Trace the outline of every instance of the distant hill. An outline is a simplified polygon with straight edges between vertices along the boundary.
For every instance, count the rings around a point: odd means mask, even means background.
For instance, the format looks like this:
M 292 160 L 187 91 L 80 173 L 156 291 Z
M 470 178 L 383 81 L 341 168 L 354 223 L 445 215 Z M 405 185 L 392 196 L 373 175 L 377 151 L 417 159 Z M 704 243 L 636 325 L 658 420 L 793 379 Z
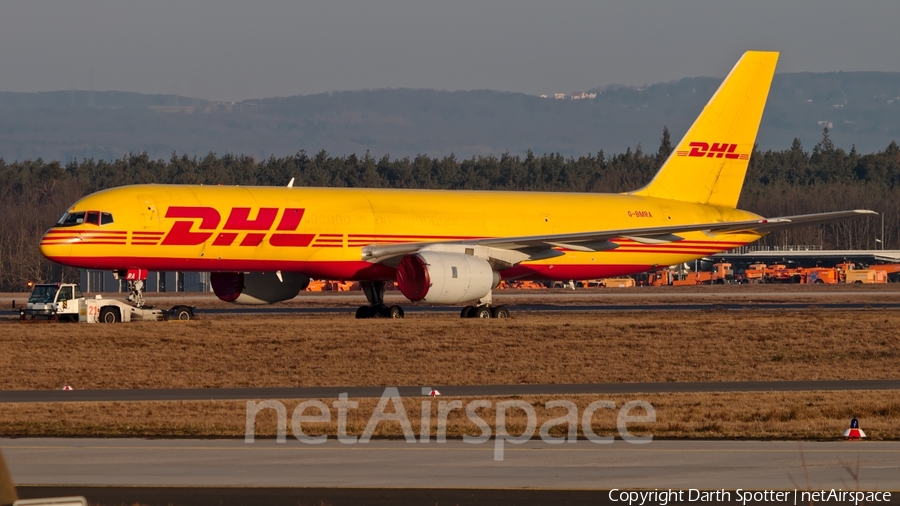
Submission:
M 486 90 L 455 92 L 418 89 L 387 89 L 354 91 L 220 103 L 171 95 L 148 95 L 120 92 L 63 91 L 40 93 L 0 93 L 0 157 L 7 160 L 42 159 L 114 159 L 130 152 L 146 152 L 153 158 L 169 158 L 173 152 L 201 156 L 210 152 L 244 154 L 260 158 L 324 150 L 334 155 L 370 152 L 373 156 L 410 157 L 420 154 L 466 158 L 476 155 L 534 152 L 578 156 L 599 151 L 622 152 L 641 144 L 645 151 L 656 151 L 663 127 L 667 125 L 676 141 L 683 134 L 720 83 L 721 78 L 690 78 L 643 87 L 614 86 L 590 91 L 597 93 L 595 99 L 565 100 Z M 761 149 L 787 149 L 796 136 L 808 149 L 820 140 L 826 125 L 836 146 L 849 150 L 853 144 L 862 153 L 882 150 L 893 140 L 900 140 L 900 73 L 853 72 L 845 73 L 794 73 L 776 74 L 758 140 Z

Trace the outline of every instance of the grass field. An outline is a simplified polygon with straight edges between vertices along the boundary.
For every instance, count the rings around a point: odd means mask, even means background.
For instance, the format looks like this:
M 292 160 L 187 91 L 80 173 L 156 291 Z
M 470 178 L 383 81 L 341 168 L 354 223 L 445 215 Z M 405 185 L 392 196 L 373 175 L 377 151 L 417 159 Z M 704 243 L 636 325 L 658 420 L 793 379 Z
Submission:
M 899 379 L 900 313 L 886 310 L 830 311 L 812 309 L 801 311 L 703 311 L 571 313 L 519 313 L 509 320 L 464 320 L 445 314 L 413 316 L 402 320 L 354 320 L 351 315 L 224 316 L 184 322 L 113 325 L 22 325 L 12 318 L 0 321 L 0 390 L 57 389 L 67 383 L 78 389 L 113 388 L 199 388 L 203 387 L 429 385 L 694 381 Z M 851 416 L 858 416 L 871 439 L 900 439 L 900 404 L 894 391 L 841 392 L 657 394 L 603 397 L 619 404 L 641 398 L 654 404 L 658 421 L 645 429 L 656 437 L 833 438 L 845 429 Z M 0 435 L 243 436 L 246 404 L 240 401 L 145 402 L 0 404 Z M 462 415 L 450 415 L 447 434 L 453 438 L 475 429 Z M 351 419 L 351 433 L 361 431 L 376 400 L 360 398 L 360 416 Z M 594 420 L 595 431 L 609 433 L 614 424 L 612 411 L 601 410 Z M 536 407 L 540 423 L 560 414 L 540 408 L 549 397 L 525 397 Z M 274 418 L 264 412 L 258 418 L 257 435 L 274 434 Z M 419 399 L 407 399 L 406 409 L 418 434 Z M 376 435 L 398 437 L 398 425 L 380 425 Z M 310 432 L 334 434 L 334 423 L 313 426 Z M 598 397 L 564 396 L 582 407 Z M 299 400 L 284 401 L 290 410 Z
M 0 390 L 57 389 L 68 383 L 77 389 L 116 388 L 177 388 L 275 386 L 424 385 L 776 380 L 900 379 L 899 313 L 885 310 L 840 311 L 746 311 L 571 313 L 525 313 L 508 320 L 462 320 L 452 315 L 424 315 L 398 320 L 356 320 L 349 316 L 311 315 L 243 318 L 225 317 L 186 322 L 150 322 L 121 325 L 20 325 L 12 319 L 0 324 L 0 371 Z
M 900 400 L 892 390 L 855 392 L 648 394 L 597 396 L 582 395 L 553 397 L 541 396 L 515 397 L 535 406 L 538 428 L 549 420 L 567 414 L 564 408 L 544 408 L 545 402 L 556 399 L 571 400 L 579 409 L 579 436 L 583 436 L 580 416 L 589 403 L 598 400 L 611 400 L 619 407 L 632 400 L 645 400 L 655 408 L 656 423 L 628 424 L 628 430 L 635 436 L 651 435 L 658 438 L 839 439 L 852 417 L 857 417 L 870 440 L 900 440 Z M 0 436 L 15 436 L 214 437 L 244 437 L 247 403 L 243 401 L 174 401 L 164 402 L 55 403 L 0 404 Z M 347 435 L 358 435 L 363 432 L 378 399 L 358 399 L 359 407 L 348 411 Z M 460 410 L 453 410 L 447 418 L 447 437 L 478 436 L 481 430 Z M 591 429 L 600 436 L 617 436 L 616 423 L 617 409 L 599 409 L 592 418 Z M 301 426 L 307 435 L 336 435 L 336 410 L 330 408 L 336 399 L 322 399 L 332 412 L 330 423 L 306 423 Z M 257 415 L 254 433 L 258 437 L 274 437 L 277 429 L 275 412 L 268 408 Z M 423 398 L 404 398 L 403 405 L 416 436 L 422 434 L 420 422 Z M 509 434 L 521 435 L 527 422 L 524 411 L 511 410 L 506 423 Z M 398 422 L 382 422 L 376 427 L 375 437 L 404 437 Z M 436 436 L 438 402 L 451 402 L 453 397 L 431 399 L 430 435 Z M 299 400 L 282 400 L 287 409 L 287 435 L 292 435 L 291 415 Z M 477 411 L 495 432 L 494 410 L 485 408 Z M 553 436 L 565 435 L 567 425 L 561 425 L 550 431 Z M 487 398 L 495 404 L 508 398 Z M 642 416 L 643 410 L 635 409 L 629 414 Z M 317 410 L 309 409 L 305 415 L 319 415 Z M 462 398 L 464 407 L 473 399 Z M 386 412 L 394 412 L 389 403 Z

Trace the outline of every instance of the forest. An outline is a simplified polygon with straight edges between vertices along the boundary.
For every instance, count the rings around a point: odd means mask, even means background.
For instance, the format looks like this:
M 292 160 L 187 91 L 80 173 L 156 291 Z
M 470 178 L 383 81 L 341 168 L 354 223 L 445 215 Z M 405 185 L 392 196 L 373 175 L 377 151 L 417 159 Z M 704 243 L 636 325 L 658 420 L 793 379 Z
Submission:
M 615 154 L 598 153 L 569 158 L 559 154 L 480 156 L 459 160 L 453 155 L 433 158 L 425 155 L 395 159 L 365 155 L 332 156 L 323 150 L 313 155 L 301 150 L 292 156 L 256 160 L 252 156 L 211 153 L 202 157 L 173 154 L 168 160 L 150 158 L 146 153 L 132 154 L 111 161 L 87 159 L 65 163 L 40 159 L 10 162 L 0 159 L 0 280 L 0 291 L 23 291 L 27 282 L 77 278 L 77 271 L 47 262 L 39 253 L 40 238 L 77 199 L 95 191 L 129 184 L 150 183 L 283 186 L 293 177 L 295 186 L 328 187 L 369 187 L 577 192 L 623 192 L 639 188 L 648 182 L 673 150 L 667 128 L 655 152 L 644 151 L 641 146 Z M 881 238 L 882 217 L 871 217 L 822 226 L 795 229 L 766 236 L 757 245 L 819 245 L 827 249 L 877 249 L 876 239 L 883 239 L 885 249 L 900 249 L 900 147 L 893 141 L 881 151 L 865 154 L 834 147 L 825 128 L 821 140 L 808 151 L 797 138 L 787 150 L 753 151 L 739 204 L 741 208 L 769 217 L 851 209 L 871 209 L 883 214 L 885 236 Z

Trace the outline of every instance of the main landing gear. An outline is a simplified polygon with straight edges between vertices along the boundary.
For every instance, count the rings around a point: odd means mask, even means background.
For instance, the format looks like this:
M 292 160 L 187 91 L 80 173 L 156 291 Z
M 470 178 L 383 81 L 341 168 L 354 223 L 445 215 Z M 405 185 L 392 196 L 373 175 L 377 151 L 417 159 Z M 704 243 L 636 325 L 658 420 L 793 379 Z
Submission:
M 394 305 L 389 307 L 385 305 L 383 299 L 385 287 L 385 282 L 381 281 L 363 281 L 360 284 L 369 304 L 359 307 L 356 312 L 356 319 L 375 318 L 404 318 L 404 311 L 400 306 Z
M 398 305 L 386 306 L 383 299 L 385 286 L 385 282 L 379 281 L 364 281 L 360 284 L 369 304 L 361 306 L 356 310 L 356 319 L 381 318 L 404 318 L 404 310 Z M 464 307 L 460 314 L 460 318 L 510 318 L 510 312 L 504 305 L 493 306 L 491 292 L 477 301 L 477 305 Z
M 463 308 L 460 314 L 460 318 L 510 318 L 510 312 L 506 307 L 501 305 L 495 306 L 492 305 L 492 293 L 490 292 L 485 296 L 478 300 L 476 306 L 467 306 Z

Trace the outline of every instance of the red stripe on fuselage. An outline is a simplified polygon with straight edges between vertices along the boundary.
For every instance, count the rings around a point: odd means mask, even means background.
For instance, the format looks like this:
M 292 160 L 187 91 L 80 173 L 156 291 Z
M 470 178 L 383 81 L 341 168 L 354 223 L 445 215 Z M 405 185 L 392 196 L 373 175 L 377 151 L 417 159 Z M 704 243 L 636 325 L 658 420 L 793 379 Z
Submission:
M 127 231 L 102 230 L 92 229 L 74 229 L 64 230 L 50 229 L 44 235 L 75 235 L 89 233 L 116 234 L 127 234 Z
M 379 241 L 383 239 L 406 239 L 419 241 L 424 240 L 440 239 L 447 240 L 460 240 L 479 239 L 484 237 L 472 236 L 442 236 L 420 235 L 393 235 L 385 234 L 381 235 L 373 234 L 349 234 L 348 238 L 356 240 L 366 240 Z
M 318 279 L 365 280 L 393 281 L 396 277 L 396 269 L 380 264 L 374 264 L 360 260 L 356 261 L 287 261 L 259 260 L 222 260 L 201 258 L 187 259 L 147 257 L 97 257 L 57 256 L 48 259 L 63 264 L 87 269 L 114 270 L 133 268 L 161 271 L 233 272 L 237 271 L 270 272 L 278 271 L 289 272 L 299 272 Z M 536 279 L 559 280 L 604 278 L 645 272 L 653 267 L 649 264 L 609 265 L 571 265 L 521 264 L 515 267 L 500 272 L 502 279 Z

